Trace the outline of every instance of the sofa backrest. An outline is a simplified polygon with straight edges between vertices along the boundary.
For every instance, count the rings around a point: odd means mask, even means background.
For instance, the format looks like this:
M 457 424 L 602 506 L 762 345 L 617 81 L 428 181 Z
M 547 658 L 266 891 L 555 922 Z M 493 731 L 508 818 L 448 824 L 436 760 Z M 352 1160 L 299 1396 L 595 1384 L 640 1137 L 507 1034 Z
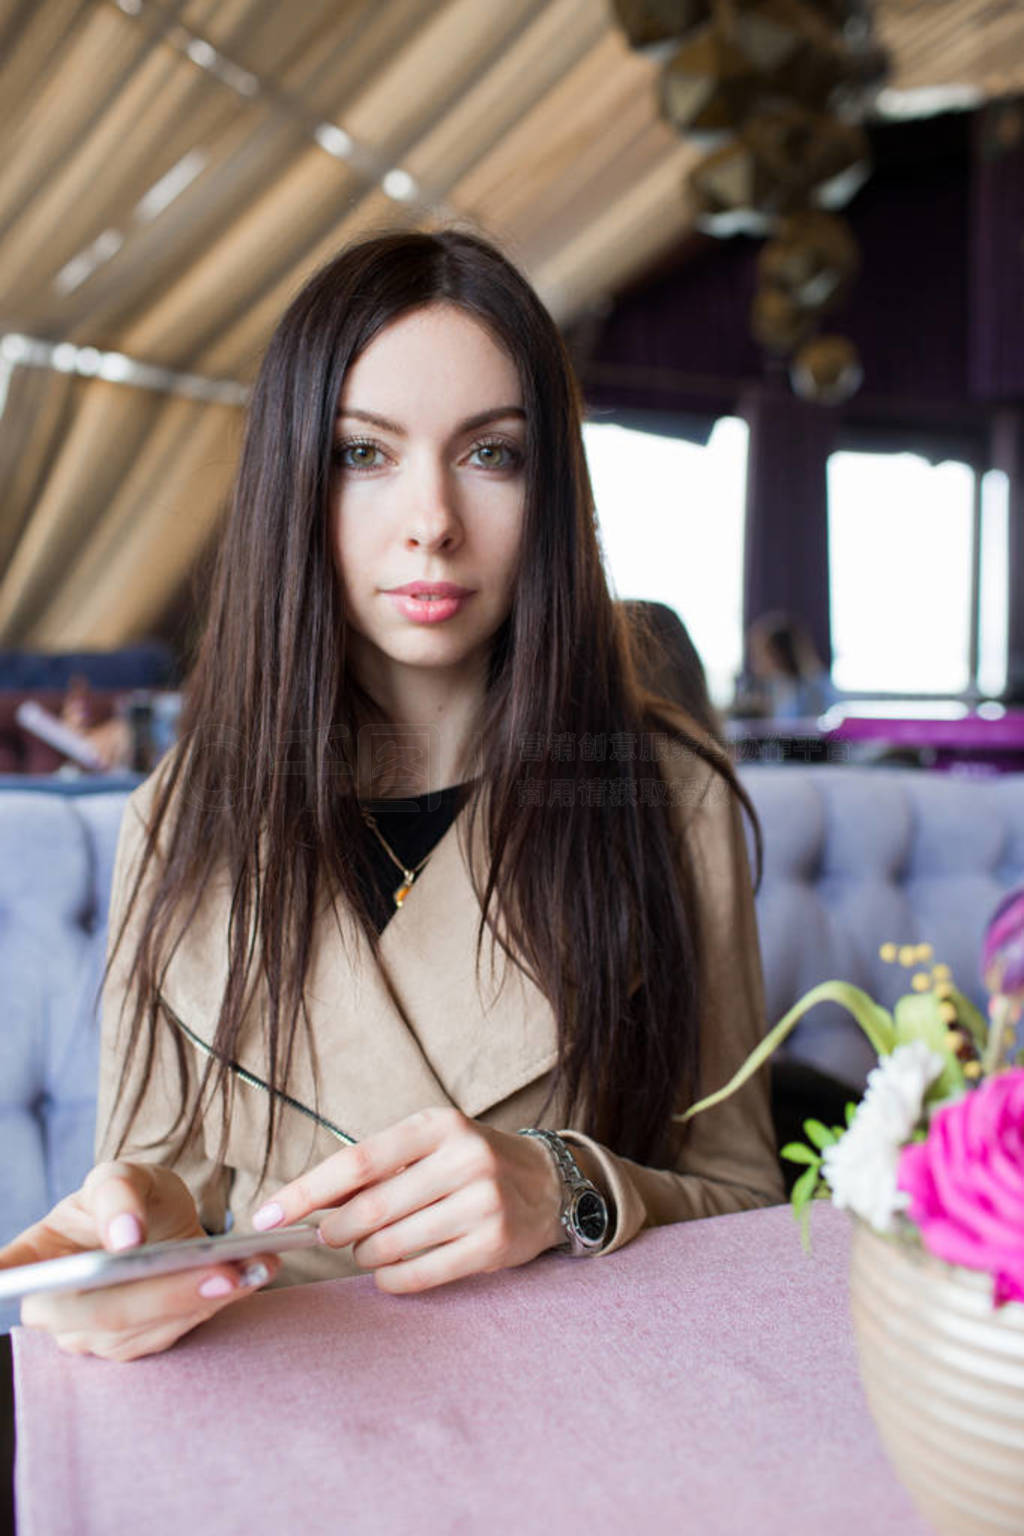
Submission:
M 0 794 L 0 971 L 4 1009 L 0 1043 L 0 1114 L 4 1144 L 0 1158 L 0 1203 L 5 1239 L 80 1182 L 82 1171 L 91 1165 L 97 1056 L 96 997 L 104 963 L 107 909 L 117 835 L 125 799 L 124 792 L 76 797 L 13 790 Z
M 881 943 L 932 943 L 935 960 L 950 964 L 957 985 L 982 1008 L 986 1002 L 977 967 L 986 921 L 1005 892 L 1024 883 L 1024 775 L 977 778 L 913 770 L 782 764 L 746 767 L 741 774 L 762 822 L 765 846 L 764 877 L 757 901 L 768 1019 L 775 1022 L 810 986 L 833 977 L 855 982 L 889 1007 L 910 988 L 907 970 L 880 960 Z M 875 1061 L 861 1032 L 838 1007 L 822 1004 L 791 1037 L 791 1054 L 856 1085 Z

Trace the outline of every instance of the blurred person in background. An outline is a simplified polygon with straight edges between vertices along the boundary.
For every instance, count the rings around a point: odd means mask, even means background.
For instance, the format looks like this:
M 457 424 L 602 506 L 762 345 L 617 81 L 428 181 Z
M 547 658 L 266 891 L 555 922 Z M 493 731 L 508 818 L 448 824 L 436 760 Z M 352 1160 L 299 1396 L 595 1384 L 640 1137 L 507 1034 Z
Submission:
M 780 721 L 813 720 L 820 716 L 836 701 L 838 694 L 816 649 L 808 627 L 800 618 L 784 612 L 771 612 L 761 616 L 749 627 L 747 648 L 749 669 L 733 707 L 733 714 L 759 716 Z

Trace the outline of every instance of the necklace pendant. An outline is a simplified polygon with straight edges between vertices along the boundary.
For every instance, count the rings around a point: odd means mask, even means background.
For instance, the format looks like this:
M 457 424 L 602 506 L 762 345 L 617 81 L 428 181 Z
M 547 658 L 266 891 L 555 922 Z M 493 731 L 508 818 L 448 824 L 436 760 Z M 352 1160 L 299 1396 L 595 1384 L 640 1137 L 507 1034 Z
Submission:
M 411 888 L 414 881 L 414 876 L 407 876 L 406 878 L 393 893 L 393 899 L 397 908 L 401 908 Z

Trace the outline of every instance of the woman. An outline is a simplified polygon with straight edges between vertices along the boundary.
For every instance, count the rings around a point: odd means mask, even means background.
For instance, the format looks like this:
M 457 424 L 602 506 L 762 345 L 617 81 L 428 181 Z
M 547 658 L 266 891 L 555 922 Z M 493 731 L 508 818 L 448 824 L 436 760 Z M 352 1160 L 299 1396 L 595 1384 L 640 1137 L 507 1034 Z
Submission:
M 228 1218 L 259 1230 L 319 1213 L 323 1247 L 285 1260 L 284 1279 L 371 1270 L 382 1290 L 409 1292 L 528 1261 L 549 1248 L 610 1253 L 646 1226 L 780 1200 L 764 1075 L 682 1133 L 672 1114 L 730 1077 L 763 1032 L 756 932 L 733 774 L 718 750 L 684 715 L 644 693 L 602 571 L 570 370 L 554 325 L 522 277 L 491 247 L 462 233 L 390 235 L 350 249 L 312 279 L 278 326 L 254 389 L 231 516 L 178 749 L 132 798 L 122 832 L 112 906 L 114 947 L 105 991 L 97 1166 L 81 1190 L 3 1254 L 3 1262 L 222 1230 Z M 27 1300 L 24 1321 L 50 1330 L 64 1347 L 124 1359 L 158 1350 L 281 1270 L 272 1257 L 247 1275 L 228 1265 L 94 1293 Z
M 796 617 L 780 612 L 763 615 L 752 624 L 748 637 L 748 651 L 753 682 L 752 701 L 760 712 L 773 719 L 783 721 L 816 719 L 835 703 L 838 695 L 817 652 L 808 626 Z

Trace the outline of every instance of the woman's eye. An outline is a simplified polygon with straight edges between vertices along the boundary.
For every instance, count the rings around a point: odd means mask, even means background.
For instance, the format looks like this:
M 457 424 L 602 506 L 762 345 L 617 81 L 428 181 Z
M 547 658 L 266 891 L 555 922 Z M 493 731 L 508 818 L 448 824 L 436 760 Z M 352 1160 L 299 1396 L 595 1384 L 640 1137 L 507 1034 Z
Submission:
M 364 470 L 379 468 L 383 461 L 382 450 L 372 442 L 353 441 L 335 443 L 333 458 L 336 464 L 345 469 Z
M 509 443 L 497 441 L 476 444 L 469 454 L 470 460 L 475 460 L 479 466 L 489 470 L 506 470 L 519 466 L 522 461 L 522 453 L 517 447 Z

